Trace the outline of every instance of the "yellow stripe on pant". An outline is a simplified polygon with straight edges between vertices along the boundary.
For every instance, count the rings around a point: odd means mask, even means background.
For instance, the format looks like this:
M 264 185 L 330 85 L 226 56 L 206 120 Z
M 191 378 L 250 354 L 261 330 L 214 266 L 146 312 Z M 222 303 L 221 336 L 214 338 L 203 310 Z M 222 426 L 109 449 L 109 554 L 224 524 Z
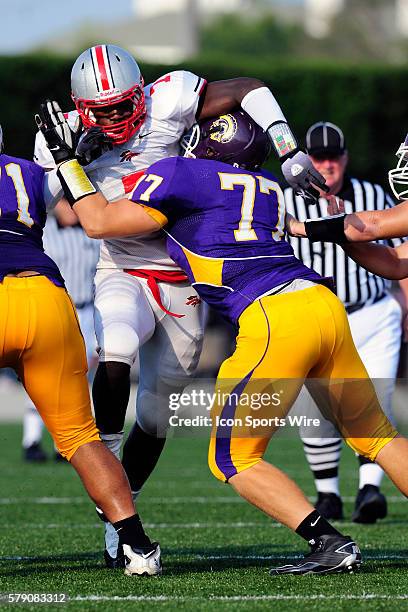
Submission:
M 87 366 L 85 348 L 74 307 L 65 289 L 56 286 L 44 276 L 23 277 L 25 278 L 6 277 L 0 285 L 0 367 L 11 367 L 17 372 L 28 394 L 36 406 L 60 453 L 69 460 L 81 445 L 100 439 L 91 411 L 87 377 Z
M 211 413 L 213 426 L 209 450 L 209 466 L 214 475 L 225 482 L 235 474 L 254 465 L 262 458 L 270 438 L 286 417 L 304 382 L 308 377 L 314 397 L 319 396 L 319 404 L 325 417 L 333 421 L 349 445 L 360 454 L 374 460 L 377 452 L 398 434 L 381 410 L 374 388 L 354 345 L 344 307 L 338 298 L 325 286 L 317 285 L 304 290 L 262 298 L 249 306 L 240 316 L 236 350 L 221 366 L 216 383 L 216 400 Z M 261 419 L 262 426 L 253 427 L 254 419 Z M 260 400 L 265 397 L 265 406 Z

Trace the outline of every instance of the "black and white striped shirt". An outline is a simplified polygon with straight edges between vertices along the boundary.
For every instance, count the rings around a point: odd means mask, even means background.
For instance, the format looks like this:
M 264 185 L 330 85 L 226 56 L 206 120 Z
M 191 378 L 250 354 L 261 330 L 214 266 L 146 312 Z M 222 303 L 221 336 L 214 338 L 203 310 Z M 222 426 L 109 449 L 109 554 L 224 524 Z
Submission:
M 76 306 L 80 307 L 93 302 L 93 280 L 99 255 L 100 241 L 88 237 L 80 225 L 68 226 L 61 226 L 54 215 L 49 214 L 44 231 L 43 240 L 44 250 L 57 264 L 66 283 L 67 289 Z
M 369 272 L 357 264 L 345 254 L 342 248 L 337 245 L 329 243 L 313 243 L 301 238 L 288 237 L 296 256 L 306 265 L 314 269 L 323 276 L 332 276 L 335 280 L 338 296 L 348 308 L 368 305 L 378 300 L 390 290 L 391 282 Z M 394 206 L 394 202 L 381 186 L 352 178 L 346 178 L 341 192 L 337 195 L 345 201 L 345 210 L 347 213 L 374 210 L 383 210 Z M 308 218 L 313 219 L 323 216 L 327 216 L 327 200 L 321 199 L 317 205 L 307 205 L 301 196 L 295 196 L 292 188 L 287 188 L 284 192 L 287 212 L 302 221 Z M 387 244 L 394 247 L 402 244 L 405 240 L 397 239 L 382 241 L 377 242 L 381 244 Z

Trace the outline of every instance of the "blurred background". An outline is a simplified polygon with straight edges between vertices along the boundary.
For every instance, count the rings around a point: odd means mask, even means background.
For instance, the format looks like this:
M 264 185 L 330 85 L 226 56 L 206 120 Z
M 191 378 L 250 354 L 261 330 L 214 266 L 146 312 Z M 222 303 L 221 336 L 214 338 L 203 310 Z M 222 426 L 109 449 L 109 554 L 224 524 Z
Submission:
M 338 124 L 344 130 L 350 155 L 350 170 L 352 174 L 387 186 L 387 170 L 394 165 L 394 153 L 408 130 L 406 103 L 408 96 L 408 0 L 115 0 L 72 0 L 64 6 L 51 0 L 34 3 L 29 0 L 16 0 L 12 3 L 0 0 L 1 12 L 0 65 L 0 118 L 9 154 L 32 158 L 35 129 L 33 116 L 43 98 L 56 98 L 66 110 L 74 107 L 70 97 L 70 72 L 73 61 L 80 52 L 93 44 L 111 42 L 127 48 L 140 63 L 146 84 L 176 67 L 190 69 L 209 80 L 246 76 L 258 77 L 272 88 L 298 138 L 302 141 L 307 128 L 315 121 L 328 120 Z M 232 332 L 213 319 L 201 365 L 203 373 L 214 371 L 231 347 Z M 404 349 L 400 369 L 401 378 L 408 377 Z M 271 160 L 271 168 L 279 172 L 276 162 Z

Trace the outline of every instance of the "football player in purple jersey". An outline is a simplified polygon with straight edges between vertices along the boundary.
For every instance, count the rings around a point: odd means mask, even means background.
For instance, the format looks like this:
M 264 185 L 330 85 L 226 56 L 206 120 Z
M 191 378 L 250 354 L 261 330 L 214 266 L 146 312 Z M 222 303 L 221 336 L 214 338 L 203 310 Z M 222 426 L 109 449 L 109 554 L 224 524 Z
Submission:
M 74 306 L 65 288 L 64 281 L 54 261 L 44 253 L 42 237 L 46 216 L 46 198 L 47 188 L 44 170 L 33 162 L 6 155 L 3 151 L 2 131 L 0 126 L 0 312 L 0 368 L 9 367 L 15 370 L 49 430 L 59 451 L 72 465 L 78 473 L 90 497 L 110 519 L 120 535 L 121 545 L 127 557 L 125 574 L 161 574 L 160 547 L 148 538 L 135 511 L 128 481 L 120 463 L 101 441 L 92 415 L 88 386 L 86 353 Z
M 95 189 L 71 154 L 59 165 L 58 174 L 67 197 L 90 237 L 129 235 L 165 229 L 169 254 L 183 269 L 201 297 L 239 327 L 235 353 L 221 365 L 216 385 L 216 402 L 212 409 L 212 432 L 209 451 L 209 467 L 217 478 L 228 483 L 245 499 L 304 538 L 313 549 L 303 561 L 272 569 L 273 574 L 349 572 L 361 564 L 361 555 L 356 542 L 336 530 L 314 509 L 294 482 L 279 470 L 262 459 L 271 437 L 285 418 L 305 379 L 311 379 L 315 389 L 326 401 L 327 413 L 352 448 L 380 464 L 402 492 L 408 494 L 408 440 L 399 436 L 380 408 L 373 386 L 354 346 L 343 305 L 327 286 L 327 280 L 301 264 L 284 238 L 286 229 L 295 233 L 304 226 L 286 216 L 281 189 L 273 176 L 260 168 L 270 151 L 266 135 L 245 112 L 236 111 L 205 122 L 195 128 L 183 144 L 187 157 L 174 157 L 155 162 L 137 184 L 130 201 L 123 199 L 111 204 Z M 43 111 L 44 134 L 53 147 L 63 146 L 63 117 L 51 103 Z M 261 426 L 253 428 L 254 413 L 246 398 L 267 395 L 271 400 L 255 412 Z

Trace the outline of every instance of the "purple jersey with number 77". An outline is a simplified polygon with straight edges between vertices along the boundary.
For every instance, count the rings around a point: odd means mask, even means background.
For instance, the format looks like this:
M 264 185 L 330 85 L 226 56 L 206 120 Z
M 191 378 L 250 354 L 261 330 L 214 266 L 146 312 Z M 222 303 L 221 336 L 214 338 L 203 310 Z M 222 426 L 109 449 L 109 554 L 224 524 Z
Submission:
M 187 274 L 191 283 L 203 299 L 229 319 L 235 322 L 245 308 L 255 300 L 296 279 L 304 279 L 319 283 L 323 282 L 322 277 L 301 263 L 295 256 L 292 248 L 285 239 L 285 206 L 282 192 L 274 176 L 264 171 L 253 172 L 240 169 L 225 163 L 201 159 L 175 157 L 162 160 L 150 166 L 132 194 L 132 200 L 145 206 L 146 211 L 162 224 L 167 235 L 167 249 L 169 254 Z

